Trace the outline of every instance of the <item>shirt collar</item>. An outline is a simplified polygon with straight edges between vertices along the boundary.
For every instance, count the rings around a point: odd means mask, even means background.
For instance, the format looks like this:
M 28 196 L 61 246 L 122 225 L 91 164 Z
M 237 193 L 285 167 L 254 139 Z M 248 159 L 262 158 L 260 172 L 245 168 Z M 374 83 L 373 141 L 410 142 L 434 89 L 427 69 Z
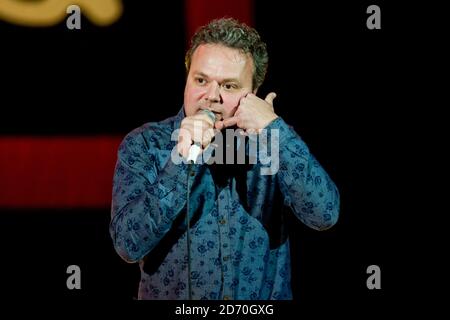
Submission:
M 180 110 L 177 114 L 174 119 L 174 130 L 180 128 L 181 122 L 185 117 L 184 105 L 183 105 Z

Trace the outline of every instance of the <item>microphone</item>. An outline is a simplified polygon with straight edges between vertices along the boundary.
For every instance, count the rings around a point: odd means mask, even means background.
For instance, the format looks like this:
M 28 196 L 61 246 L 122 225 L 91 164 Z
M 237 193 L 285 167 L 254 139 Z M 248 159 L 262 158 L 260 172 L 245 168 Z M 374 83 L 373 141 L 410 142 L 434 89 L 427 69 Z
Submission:
M 189 150 L 189 153 L 187 158 L 187 162 L 190 163 L 194 163 L 201 152 L 202 150 L 201 145 L 202 144 L 198 142 L 194 142 L 194 144 L 192 144 Z M 214 113 L 212 111 L 203 109 L 198 113 L 203 113 L 207 115 L 214 123 L 216 119 L 216 118 Z

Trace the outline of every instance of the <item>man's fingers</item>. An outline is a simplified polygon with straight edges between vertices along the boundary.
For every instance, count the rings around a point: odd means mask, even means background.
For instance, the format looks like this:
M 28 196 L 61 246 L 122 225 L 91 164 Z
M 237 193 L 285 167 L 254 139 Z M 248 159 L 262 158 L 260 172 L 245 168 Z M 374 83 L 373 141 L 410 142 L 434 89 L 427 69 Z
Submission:
M 223 123 L 224 127 L 229 127 L 237 124 L 238 120 L 238 118 L 236 117 L 233 117 L 223 120 Z
M 214 121 L 208 115 L 204 113 L 199 113 L 190 117 L 189 116 L 190 120 L 197 121 L 201 121 L 206 123 L 211 126 L 215 125 L 214 124 Z
M 266 96 L 265 101 L 267 102 L 271 105 L 273 105 L 273 101 L 276 97 L 277 96 L 276 93 L 272 92 L 271 92 Z
M 210 143 L 213 138 L 215 134 L 215 133 L 214 129 L 210 128 L 203 133 L 202 146 L 205 147 Z
M 180 128 L 178 140 L 177 149 L 178 153 L 182 155 L 185 158 L 187 158 L 189 151 L 189 149 L 192 143 L 192 139 L 191 134 L 188 129 Z
M 189 150 L 191 145 L 192 144 L 186 141 L 188 140 L 185 140 L 181 139 L 179 143 L 177 145 L 177 149 L 178 153 L 182 155 L 185 158 L 187 158 L 189 154 Z
M 180 129 L 188 130 L 191 135 L 190 137 L 191 141 L 200 142 L 198 143 L 203 143 L 204 136 L 206 131 L 212 129 L 213 123 L 210 123 L 202 119 L 196 118 L 198 119 L 191 119 L 193 118 L 183 121 Z
M 257 130 L 252 128 L 248 129 L 246 131 L 247 134 L 256 134 L 257 132 Z
M 215 126 L 216 129 L 220 131 L 221 130 L 224 128 L 224 125 L 222 120 L 218 121 L 216 121 Z

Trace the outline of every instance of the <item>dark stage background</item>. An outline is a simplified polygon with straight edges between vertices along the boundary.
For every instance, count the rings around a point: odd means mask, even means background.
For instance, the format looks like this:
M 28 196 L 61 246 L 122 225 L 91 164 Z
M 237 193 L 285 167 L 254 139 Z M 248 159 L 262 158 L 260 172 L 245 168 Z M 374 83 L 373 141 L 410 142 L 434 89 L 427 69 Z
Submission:
M 402 102 L 403 88 L 398 84 L 409 76 L 407 48 L 412 34 L 403 24 L 394 21 L 405 12 L 381 2 L 382 30 L 367 30 L 366 23 L 368 1 L 359 4 L 333 1 L 308 3 L 278 2 L 237 2 L 241 7 L 238 12 L 258 29 L 269 46 L 270 62 L 267 80 L 259 92 L 261 97 L 274 90 L 278 95 L 274 103 L 276 112 L 295 128 L 337 184 L 341 194 L 341 217 L 336 227 L 321 233 L 310 230 L 293 218 L 291 222 L 292 275 L 295 303 L 299 305 L 341 306 L 352 309 L 355 305 L 383 310 L 402 288 L 406 276 L 400 261 L 406 253 L 400 224 L 403 198 L 399 192 L 402 174 L 396 170 L 403 165 L 397 156 L 403 152 L 405 134 L 398 125 L 408 117 Z M 146 122 L 161 120 L 176 113 L 182 105 L 184 82 L 184 56 L 188 24 L 196 25 L 185 12 L 222 15 L 223 4 L 214 11 L 215 1 L 158 2 L 148 1 L 124 1 L 123 16 L 109 27 L 96 26 L 83 16 L 81 30 L 67 30 L 64 20 L 56 26 L 36 28 L 13 25 L 0 20 L 1 58 L 1 114 L 0 138 L 4 140 L 22 138 L 33 144 L 33 138 L 51 139 L 55 137 L 82 138 L 110 137 L 118 141 L 128 132 Z M 1 295 L 10 299 L 118 299 L 131 300 L 136 297 L 139 278 L 138 266 L 126 264 L 114 251 L 108 231 L 110 197 L 103 198 L 88 205 L 81 199 L 70 206 L 58 198 L 48 207 L 30 204 L 23 189 L 32 174 L 40 174 L 39 170 L 16 169 L 22 164 L 8 162 L 9 149 L 2 148 L 1 160 L 12 168 L 25 173 L 0 182 L 1 192 L 8 192 L 22 201 L 13 205 L 3 197 L 0 212 L 2 258 L 0 269 Z M 81 266 L 82 289 L 70 291 L 66 287 L 66 267 L 72 264 Z M 366 268 L 373 263 L 381 268 L 381 290 L 368 290 Z M 74 166 L 66 172 L 48 172 L 51 177 L 79 174 L 84 168 Z M 82 146 L 70 161 L 83 157 L 91 164 L 101 160 L 83 152 Z M 116 150 L 110 150 L 106 171 L 101 174 L 112 179 L 112 167 Z M 80 189 L 96 183 L 96 175 L 77 182 Z M 48 189 L 58 189 L 58 183 L 48 180 Z M 251 15 L 245 15 L 245 5 L 251 8 Z M 34 191 L 45 197 L 46 189 Z M 4 166 L 1 175 L 9 175 Z M 24 162 L 33 163 L 28 157 Z

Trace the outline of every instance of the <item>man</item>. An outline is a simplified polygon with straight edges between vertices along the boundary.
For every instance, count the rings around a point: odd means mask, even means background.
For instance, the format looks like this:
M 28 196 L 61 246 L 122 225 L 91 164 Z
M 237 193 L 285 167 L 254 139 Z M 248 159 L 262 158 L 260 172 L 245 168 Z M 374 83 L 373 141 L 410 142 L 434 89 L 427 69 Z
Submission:
M 116 250 L 122 258 L 129 262 L 139 262 L 141 273 L 138 299 L 292 299 L 290 283 L 290 257 L 285 215 L 293 214 L 305 224 L 317 230 L 327 229 L 337 222 L 339 210 L 339 196 L 337 188 L 297 134 L 274 111 L 273 102 L 276 93 L 270 93 L 263 100 L 255 95 L 264 79 L 268 61 L 266 47 L 255 30 L 232 19 L 213 20 L 194 35 L 186 57 L 187 76 L 184 97 L 184 106 L 176 116 L 157 123 L 149 123 L 129 133 L 120 146 L 114 179 L 111 226 L 110 230 Z M 249 138 L 240 146 L 246 146 L 247 163 L 242 164 L 200 161 L 196 164 L 188 164 L 186 160 L 194 142 L 206 154 L 221 133 L 228 128 L 237 129 L 257 141 L 256 147 L 270 147 L 272 160 L 278 162 L 277 167 L 267 168 L 273 164 L 261 161 L 250 163 Z M 231 141 L 226 139 L 223 150 L 227 153 Z M 256 159 L 260 159 L 261 152 L 258 148 Z M 176 161 L 177 156 L 182 157 L 183 161 Z M 266 139 L 258 139 L 264 135 L 270 139 Z

